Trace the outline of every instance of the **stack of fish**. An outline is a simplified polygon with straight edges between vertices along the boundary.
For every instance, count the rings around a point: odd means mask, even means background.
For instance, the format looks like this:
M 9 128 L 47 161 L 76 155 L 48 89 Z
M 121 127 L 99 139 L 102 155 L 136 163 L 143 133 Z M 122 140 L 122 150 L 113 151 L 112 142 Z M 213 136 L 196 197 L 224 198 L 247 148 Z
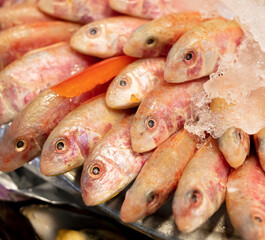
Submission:
M 164 204 L 174 192 L 173 211 L 177 227 L 183 232 L 191 232 L 200 226 L 216 212 L 225 200 L 229 216 L 233 225 L 245 239 L 265 239 L 265 205 L 265 172 L 265 130 L 261 129 L 254 137 L 257 155 L 250 151 L 250 135 L 236 127 L 229 128 L 217 140 L 208 134 L 203 140 L 183 127 L 193 114 L 191 110 L 193 98 L 204 91 L 203 87 L 211 74 L 217 71 L 221 59 L 229 54 L 236 54 L 238 47 L 246 36 L 238 23 L 218 15 L 204 15 L 196 10 L 199 5 L 211 12 L 219 1 L 207 5 L 206 1 L 196 0 L 193 7 L 185 1 L 139 0 L 135 1 L 117 0 L 92 1 L 86 0 L 50 0 L 28 1 L 18 4 L 14 1 L 4 0 L 0 9 L 0 74 L 0 124 L 12 121 L 0 144 L 0 170 L 6 172 L 15 170 L 40 155 L 40 167 L 43 175 L 52 176 L 65 173 L 84 164 L 81 180 L 82 197 L 86 205 L 93 206 L 113 198 L 135 180 L 127 192 L 120 214 L 122 222 L 134 222 L 153 213 Z M 86 89 L 86 81 L 82 84 L 81 79 L 89 77 L 94 81 L 101 83 L 110 79 L 116 67 L 119 73 L 109 85 L 105 94 L 99 95 Z M 226 107 L 226 102 L 221 99 L 214 99 L 208 106 L 214 112 Z M 124 54 L 134 58 L 126 58 L 130 63 L 113 65 L 115 61 L 123 61 Z M 58 19 L 68 20 L 77 23 L 70 23 Z M 74 94 L 75 87 L 81 94 Z M 111 58 L 100 62 L 100 58 Z M 101 92 L 106 89 L 100 84 Z M 66 89 L 72 96 L 65 94 Z

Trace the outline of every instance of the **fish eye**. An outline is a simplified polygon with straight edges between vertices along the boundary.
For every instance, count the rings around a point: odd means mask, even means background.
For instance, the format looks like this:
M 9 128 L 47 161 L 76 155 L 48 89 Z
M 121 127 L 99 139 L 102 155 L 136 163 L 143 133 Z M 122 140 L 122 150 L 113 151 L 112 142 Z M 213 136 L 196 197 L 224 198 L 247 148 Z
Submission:
M 27 141 L 24 139 L 17 139 L 15 145 L 15 149 L 17 152 L 21 152 L 25 150 L 27 147 Z
M 155 120 L 153 117 L 151 117 L 147 119 L 145 123 L 146 127 L 151 130 L 151 129 L 155 129 L 157 124 L 156 118 Z
M 87 30 L 87 34 L 91 37 L 97 37 L 97 36 L 100 31 L 101 30 L 97 27 L 96 26 L 92 27 Z
M 191 63 L 195 60 L 195 56 L 196 57 L 194 52 L 192 51 L 188 51 L 184 56 L 184 60 L 183 58 L 184 63 L 190 64 Z
M 155 203 L 158 198 L 159 194 L 158 194 L 154 192 L 150 192 L 147 196 L 147 204 L 150 205 Z
M 89 166 L 89 171 L 88 169 L 89 175 L 92 179 L 97 179 L 101 177 L 103 175 L 104 171 L 104 165 L 102 163 L 96 162 L 98 163 L 94 163 Z
M 192 205 L 199 205 L 201 201 L 201 195 L 200 191 L 196 190 L 193 190 L 190 194 L 190 201 Z
M 236 137 L 240 140 L 242 140 L 242 131 L 240 129 L 236 129 L 235 131 Z
M 57 140 L 55 144 L 55 148 L 56 152 L 61 153 L 63 153 L 67 148 L 67 144 L 66 140 L 61 138 L 62 139 Z
M 262 219 L 260 217 L 256 216 L 255 215 L 254 219 L 256 222 L 261 223 L 262 221 Z
M 146 40 L 146 44 L 149 46 L 154 46 L 156 42 L 155 38 L 151 37 L 150 37 Z
M 127 85 L 127 80 L 124 78 L 119 81 L 119 85 L 122 87 Z
M 90 28 L 90 35 L 96 35 L 97 33 L 97 29 L 96 28 L 92 28 L 91 30 Z

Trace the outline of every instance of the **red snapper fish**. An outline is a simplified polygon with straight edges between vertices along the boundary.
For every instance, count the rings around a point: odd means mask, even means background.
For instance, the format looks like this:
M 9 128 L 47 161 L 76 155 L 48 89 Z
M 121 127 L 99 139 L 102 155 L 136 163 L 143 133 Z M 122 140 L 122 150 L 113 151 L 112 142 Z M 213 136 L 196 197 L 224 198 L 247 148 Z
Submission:
M 17 115 L 10 126 L 6 131 L 0 144 L 0 171 L 7 172 L 15 170 L 39 155 L 42 147 L 49 134 L 52 130 L 67 114 L 81 103 L 83 99 L 79 97 L 69 98 L 58 96 L 53 90 L 45 90 L 38 95 L 32 102 Z
M 120 73 L 111 83 L 107 91 L 106 96 L 106 103 L 110 108 L 119 109 L 124 109 L 134 107 L 139 105 L 143 99 L 155 86 L 163 81 L 164 70 L 165 66 L 165 58 L 148 58 L 144 59 L 140 59 L 130 64 L 123 70 Z
M 115 196 L 127 186 L 138 174 L 151 153 L 138 154 L 132 150 L 130 138 L 130 128 L 133 115 L 123 120 L 109 131 L 98 143 L 85 161 L 81 178 L 81 184 L 82 196 L 84 203 L 88 206 L 92 206 L 100 204 Z
M 233 170 L 232 171 L 229 177 L 227 186 L 226 205 L 228 214 L 231 222 L 233 226 L 245 240 L 261 240 L 265 239 L 265 193 L 265 174 L 260 165 L 256 156 L 252 155 L 247 158 L 244 164 L 237 169 Z
M 146 96 L 141 103 L 135 115 L 131 129 L 131 138 L 133 150 L 137 152 L 145 152 L 153 149 L 159 145 L 171 135 L 183 127 L 185 120 L 190 117 L 190 107 L 191 99 L 194 94 L 203 91 L 203 85 L 208 78 L 205 78 L 199 81 L 186 83 L 182 84 L 171 84 L 164 82 L 158 85 L 149 93 Z
M 147 161 L 130 189 L 126 193 L 125 199 L 122 206 L 120 216 L 121 214 L 121 220 L 125 222 L 134 222 L 145 217 L 153 213 L 164 204 L 172 192 L 176 188 L 179 179 L 185 167 L 196 151 L 198 141 L 196 136 L 187 132 L 188 131 L 182 129 L 170 137 L 155 150 Z
M 229 165 L 234 168 L 237 168 L 243 164 L 250 150 L 250 136 L 241 129 L 233 127 L 230 128 L 226 130 L 226 131 L 218 140 L 219 149 L 220 149 Z
M 9 7 L 0 8 L 0 30 L 2 30 L 16 26 L 25 24 L 27 23 L 38 22 L 55 21 L 55 19 L 41 12 L 34 3 L 21 3 L 23 4 L 19 4 L 8 6 Z
M 96 61 L 96 59 L 92 57 L 84 56 L 71 49 L 68 43 L 59 43 L 50 46 L 32 51 L 26 54 L 21 58 L 13 62 L 0 72 L 0 124 L 10 121 L 36 96 L 44 89 L 56 84 L 81 71 L 86 67 Z
M 25 53 L 35 49 L 43 47 L 60 42 L 70 40 L 75 31 L 77 31 L 80 27 L 80 25 L 71 23 L 63 22 L 55 21 L 57 22 L 44 22 L 30 23 L 10 28 L 0 32 L 0 70 L 13 61 L 25 54 Z
M 126 116 L 126 112 L 124 111 L 113 110 L 107 107 L 105 100 L 105 95 L 101 95 L 84 103 L 69 113 L 52 131 L 44 144 L 40 160 L 40 167 L 41 173 L 47 176 L 62 174 L 71 170 L 83 164 L 84 160 L 89 156 L 94 147 L 100 140 L 111 128 L 122 120 Z
M 157 19 L 151 21 L 136 29 L 123 48 L 124 54 L 135 57 L 149 57 L 166 56 L 173 45 L 184 33 L 193 28 L 199 24 L 203 21 L 200 14 L 197 12 L 187 12 L 182 13 L 178 13 L 167 15 Z
M 196 229 L 215 213 L 219 208 L 225 199 L 227 179 L 230 171 L 230 167 L 227 163 L 219 149 L 216 140 L 210 138 L 195 154 L 190 161 L 183 172 L 178 184 L 174 197 L 172 206 L 173 208 L 173 212 L 176 224 L 179 230 L 183 232 L 190 232 Z
M 216 71 L 221 57 L 226 54 L 234 54 L 244 35 L 243 31 L 238 23 L 234 21 L 220 18 L 203 22 L 203 23 L 187 32 L 176 42 L 168 53 L 164 77 L 167 82 L 171 82 L 178 83 L 200 78 L 208 75 Z
M 147 20 L 132 17 L 124 16 L 117 16 L 95 21 L 84 26 L 74 34 L 71 40 L 71 46 L 76 50 L 80 52 L 85 54 L 102 58 L 106 58 L 121 55 L 123 54 L 123 48 L 125 44 L 128 40 L 134 30 L 140 26 L 147 22 Z
M 70 0 L 72 1 L 66 0 L 39 0 L 38 5 L 41 10 L 46 13 L 54 17 L 85 24 L 93 21 L 106 18 L 111 16 L 116 13 L 110 8 L 109 4 L 109 0 Z

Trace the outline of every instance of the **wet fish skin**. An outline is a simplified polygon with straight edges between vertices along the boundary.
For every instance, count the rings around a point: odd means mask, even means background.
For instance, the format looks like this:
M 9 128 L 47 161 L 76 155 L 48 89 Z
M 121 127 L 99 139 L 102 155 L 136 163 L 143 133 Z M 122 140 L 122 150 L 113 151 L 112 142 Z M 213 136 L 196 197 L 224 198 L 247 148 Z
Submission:
M 176 224 L 179 230 L 183 232 L 190 232 L 196 229 L 218 210 L 225 199 L 227 179 L 230 171 L 230 167 L 224 158 L 218 147 L 217 141 L 213 139 L 209 139 L 206 144 L 197 151 L 188 164 L 183 172 L 178 184 L 173 200 L 172 208 Z
M 232 127 L 228 129 L 227 129 L 225 133 L 218 139 L 218 143 L 220 151 L 222 152 L 226 160 L 232 168 L 237 168 L 243 164 L 250 150 L 250 136 L 241 129 L 233 127 Z
M 32 51 L 28 53 L 21 58 L 13 62 L 0 72 L 0 123 L 2 124 L 11 120 L 36 96 L 40 93 L 40 91 L 54 85 L 79 72 L 89 65 L 98 60 L 95 58 L 81 55 L 70 48 L 69 43 L 58 43 L 53 45 Z
M 127 66 L 111 83 L 107 91 L 106 96 L 106 104 L 111 108 L 118 109 L 122 109 L 131 108 L 139 105 L 144 97 L 158 84 L 163 81 L 164 70 L 165 66 L 165 58 L 148 58 L 144 59 L 140 59 Z
M 15 170 L 39 155 L 42 147 L 49 134 L 52 130 L 64 116 L 80 104 L 83 99 L 78 97 L 72 98 L 61 97 L 51 90 L 45 90 L 38 95 L 26 108 L 21 111 L 13 121 L 10 127 L 6 131 L 0 144 L 0 171 L 7 172 Z
M 250 155 L 246 160 L 244 164 L 237 169 L 231 171 L 228 181 L 227 187 L 226 204 L 228 214 L 231 222 L 233 226 L 244 239 L 249 240 L 259 240 L 265 238 L 265 230 L 264 226 L 265 220 L 265 192 L 264 188 L 265 184 L 265 175 L 255 155 Z
M 95 147 L 84 163 L 81 179 L 81 188 L 83 201 L 88 206 L 94 206 L 106 201 L 115 196 L 127 186 L 139 173 L 142 167 L 151 153 L 150 152 L 142 154 L 134 153 L 131 147 L 130 134 L 130 129 L 132 118 L 131 116 L 124 119 L 107 133 Z
M 55 21 L 55 19 L 45 14 L 38 9 L 36 4 L 32 3 L 20 3 L 22 4 L 17 4 L 0 8 L 0 30 L 4 30 L 12 27 L 28 23 L 36 22 L 40 22 Z
M 203 83 L 209 78 L 205 78 L 200 81 L 175 85 L 164 82 L 159 84 L 149 93 L 146 96 L 139 106 L 134 118 L 131 129 L 131 138 L 133 150 L 140 153 L 154 149 L 156 147 L 164 141 L 171 135 L 183 127 L 185 120 L 190 117 L 190 107 L 191 97 L 196 93 L 202 91 L 203 87 Z
M 105 94 L 92 100 L 87 101 L 69 113 L 52 131 L 46 141 L 43 147 L 40 160 L 40 169 L 41 173 L 47 176 L 51 176 L 65 173 L 81 165 L 91 152 L 96 144 L 109 130 L 126 116 L 126 112 L 124 111 L 113 110 L 107 107 L 105 103 Z
M 219 58 L 226 54 L 232 54 L 236 52 L 237 47 L 240 43 L 244 35 L 242 30 L 237 22 L 220 18 L 207 21 L 187 32 L 175 43 L 169 52 L 167 58 L 164 77 L 167 82 L 173 82 L 178 83 L 200 78 L 201 77 L 206 76 L 217 70 Z
M 106 58 L 121 55 L 123 54 L 123 47 L 135 29 L 140 26 L 147 22 L 147 20 L 132 17 L 124 16 L 117 16 L 95 21 L 84 26 L 80 30 L 75 33 L 71 39 L 71 46 L 76 50 L 80 52 L 85 54 L 102 58 Z
M 265 141 L 263 140 L 265 137 L 265 128 L 264 128 L 260 130 L 260 131 L 253 135 L 253 139 L 255 146 L 256 152 L 258 156 L 260 164 L 264 171 L 265 171 Z
M 11 28 L 5 30 L 0 32 L 0 70 L 1 70 L 10 63 L 15 60 L 22 56 L 26 53 L 32 50 L 54 44 L 60 42 L 65 41 L 69 41 L 72 36 L 80 27 L 78 24 L 56 21 L 52 22 L 37 22 L 25 24 Z
M 110 8 L 109 4 L 109 0 L 70 0 L 72 1 L 66 0 L 39 0 L 38 5 L 41 10 L 46 13 L 57 18 L 59 18 L 84 24 L 97 20 L 106 18 L 111 16 L 116 13 Z
M 167 56 L 170 49 L 184 33 L 193 28 L 199 24 L 203 21 L 200 14 L 197 12 L 185 12 L 183 13 L 177 13 L 163 16 L 163 17 L 153 20 L 136 29 L 130 38 L 125 45 L 123 49 L 124 53 L 127 55 L 135 57 L 148 57 Z
M 156 149 L 147 161 L 130 189 L 126 193 L 125 199 L 122 206 L 120 215 L 123 222 L 134 222 L 154 212 L 164 204 L 177 185 L 182 172 L 197 149 L 198 140 L 196 136 L 187 132 L 187 131 L 183 129 L 170 137 Z

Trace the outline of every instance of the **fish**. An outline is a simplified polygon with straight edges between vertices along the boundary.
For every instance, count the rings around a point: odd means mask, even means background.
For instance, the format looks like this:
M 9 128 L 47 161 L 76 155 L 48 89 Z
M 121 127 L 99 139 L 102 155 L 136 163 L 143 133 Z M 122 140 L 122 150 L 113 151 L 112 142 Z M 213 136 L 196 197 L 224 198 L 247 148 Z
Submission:
M 126 115 L 126 111 L 113 110 L 107 107 L 105 100 L 105 94 L 98 96 L 83 103 L 68 114 L 53 130 L 45 142 L 42 151 L 40 159 L 40 169 L 41 173 L 47 176 L 50 176 L 62 174 L 82 165 L 84 161 L 92 151 L 94 147 L 109 130 L 123 119 Z
M 237 168 L 243 164 L 250 150 L 250 136 L 240 128 L 230 127 L 232 128 L 227 129 L 223 135 L 219 138 L 218 139 L 218 145 L 220 150 L 223 154 L 226 160 L 232 168 Z
M 147 94 L 139 106 L 134 118 L 131 129 L 131 141 L 133 150 L 140 153 L 154 149 L 164 141 L 171 135 L 183 127 L 185 120 L 189 118 L 191 113 L 190 109 L 191 99 L 194 94 L 203 91 L 203 85 L 208 77 L 199 81 L 181 84 L 171 84 L 164 82 L 155 86 L 155 87 L 151 92 Z
M 22 25 L 28 23 L 36 22 L 40 22 L 55 21 L 55 19 L 45 14 L 38 9 L 36 4 L 32 3 L 20 3 L 22 4 L 17 4 L 0 8 L 0 30 L 4 30 L 15 26 Z
M 219 18 L 204 22 L 182 35 L 169 51 L 166 62 L 164 77 L 167 82 L 178 83 L 200 78 L 209 75 L 217 70 L 220 58 L 226 54 L 232 54 L 236 53 L 237 48 L 244 36 L 244 33 L 240 26 L 236 21 Z
M 232 224 L 236 231 L 240 234 L 243 239 L 250 240 L 260 240 L 265 238 L 265 226 L 264 228 L 265 220 L 265 187 L 265 174 L 260 165 L 256 156 L 252 154 L 246 159 L 243 165 L 236 169 L 232 170 L 228 180 L 227 188 L 226 201 L 226 206 L 229 218 Z
M 173 213 L 176 225 L 181 232 L 190 232 L 195 230 L 216 212 L 224 201 L 226 193 L 226 186 L 230 170 L 230 166 L 229 165 L 220 151 L 216 140 L 210 137 L 206 142 L 195 154 L 191 159 L 182 174 L 175 192 L 172 205 Z
M 218 0 L 207 1 L 203 0 L 193 0 L 191 1 L 183 0 L 126 0 L 110 0 L 110 6 L 115 10 L 119 12 L 124 14 L 143 18 L 152 19 L 156 19 L 173 13 L 190 12 L 199 11 L 206 16 L 216 16 L 222 15 L 227 16 L 229 13 L 233 16 L 229 11 L 230 10 L 222 1 Z
M 197 12 L 185 12 L 181 13 L 178 13 L 166 15 L 160 18 L 151 21 L 146 23 L 142 26 L 137 28 L 124 46 L 123 50 L 125 54 L 131 56 L 140 58 L 145 57 L 151 57 L 166 56 L 173 45 L 184 33 L 198 25 L 203 22 L 201 15 Z
M 30 23 L 10 28 L 0 32 L 0 70 L 1 70 L 10 63 L 15 60 L 19 58 L 29 51 L 64 41 L 69 41 L 72 36 L 80 27 L 80 25 L 66 22 L 54 21 L 56 22 L 38 22 Z
M 15 117 L 10 126 L 6 131 L 0 144 L 0 171 L 7 172 L 13 171 L 38 156 L 41 152 L 42 147 L 49 134 L 56 125 L 71 111 L 79 105 L 82 101 L 87 100 L 83 97 L 68 98 L 57 95 L 53 90 L 48 89 L 43 91 Z
M 258 156 L 259 161 L 263 170 L 265 171 L 265 140 L 264 142 L 265 134 L 265 128 L 262 128 L 262 129 L 253 135 L 253 141 L 255 145 L 256 152 Z
M 126 192 L 125 199 L 122 205 L 120 214 L 122 222 L 134 222 L 147 216 L 153 213 L 164 204 L 176 187 L 179 179 L 184 169 L 194 154 L 197 149 L 198 139 L 196 135 L 191 134 L 182 128 L 181 130 L 174 134 L 161 144 L 157 148 L 152 154 L 143 167 L 139 175 L 138 175 L 131 188 Z
M 0 124 L 2 124 L 10 121 L 35 97 L 39 94 L 42 90 L 61 82 L 67 78 L 81 71 L 86 67 L 95 62 L 98 61 L 96 58 L 82 55 L 71 49 L 68 43 L 64 43 L 62 42 L 32 51 L 24 55 L 22 58 L 18 59 L 10 64 L 0 72 Z
M 145 59 L 140 59 L 135 61 L 122 70 L 118 76 L 112 81 L 107 91 L 106 96 L 106 103 L 110 108 L 117 109 L 123 109 L 135 107 L 139 105 L 144 97 L 158 84 L 164 81 L 163 75 L 164 75 L 165 62 L 165 58 L 147 58 Z
M 115 196 L 127 186 L 138 174 L 151 153 L 151 152 L 140 154 L 133 151 L 131 147 L 130 134 L 131 120 L 132 122 L 133 115 L 124 119 L 110 130 L 104 136 L 96 145 L 89 156 L 85 160 L 81 177 L 81 192 L 84 203 L 88 206 L 92 206 L 100 204 Z
M 71 39 L 71 44 L 72 48 L 84 54 L 85 54 L 102 58 L 106 58 L 120 55 L 124 54 L 122 49 L 134 30 L 138 27 L 142 25 L 148 20 L 131 17 L 125 16 L 117 16 L 95 21 L 84 26 L 79 30 L 75 33 Z
M 66 0 L 39 0 L 38 3 L 39 8 L 44 12 L 54 17 L 66 20 L 77 22 L 84 24 L 97 20 L 106 18 L 116 14 L 109 6 L 109 0 L 70 0 L 72 1 Z

